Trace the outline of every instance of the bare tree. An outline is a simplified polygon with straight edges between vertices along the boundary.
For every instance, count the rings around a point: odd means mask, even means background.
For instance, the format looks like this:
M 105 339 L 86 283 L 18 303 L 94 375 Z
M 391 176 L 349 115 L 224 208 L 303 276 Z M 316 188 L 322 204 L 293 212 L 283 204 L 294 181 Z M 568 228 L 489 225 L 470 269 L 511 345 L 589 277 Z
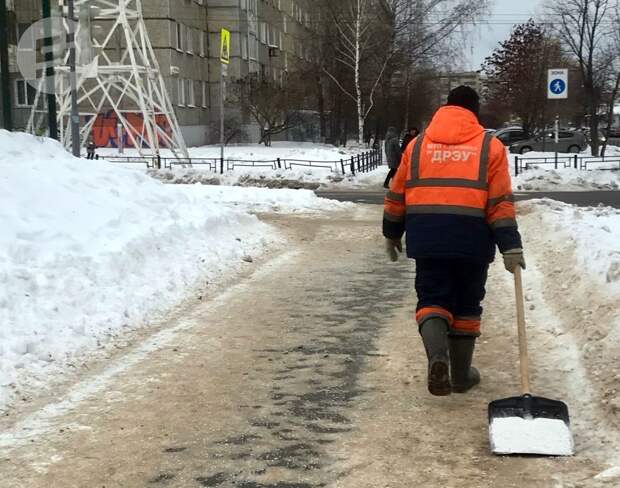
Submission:
M 613 33 L 613 40 L 610 46 L 610 68 L 611 78 L 610 89 L 607 104 L 606 122 L 607 124 L 607 133 L 600 154 L 605 155 L 606 150 L 609 138 L 609 129 L 614 125 L 614 111 L 616 102 L 619 98 L 620 94 L 620 28 L 616 28 Z M 620 26 L 620 4 L 616 4 L 614 15 L 614 19 L 616 26 Z
M 407 127 L 410 123 L 411 100 L 414 86 L 419 82 L 419 74 L 429 70 L 448 71 L 445 66 L 452 67 L 459 63 L 454 61 L 462 54 L 468 32 L 467 26 L 475 25 L 481 15 L 488 11 L 488 0 L 475 1 L 469 0 L 388 0 L 395 17 L 396 56 L 402 61 L 397 71 L 405 74 L 405 94 L 407 99 L 404 120 Z
M 336 60 L 344 70 L 324 69 L 327 75 L 347 97 L 355 103 L 357 111 L 359 142 L 363 142 L 365 122 L 376 103 L 376 92 L 381 85 L 390 88 L 392 76 L 398 74 L 406 77 L 406 95 L 410 98 L 412 85 L 416 79 L 416 69 L 421 70 L 439 58 L 444 59 L 447 46 L 452 36 L 465 25 L 473 22 L 487 9 L 488 1 L 458 0 L 342 0 L 338 2 L 329 2 L 332 20 L 337 34 L 337 45 Z M 411 106 L 408 99 L 407 107 Z
M 364 130 L 365 120 L 375 104 L 374 98 L 375 92 L 393 52 L 393 15 L 385 1 L 379 0 L 344 0 L 339 2 L 330 2 L 329 7 L 332 21 L 338 34 L 338 42 L 336 54 L 336 60 L 349 71 L 353 78 L 352 88 L 347 86 L 347 80 L 340 79 L 335 73 L 326 68 L 325 72 L 340 89 L 348 97 L 356 104 L 358 121 L 358 142 L 363 145 L 364 139 Z M 377 47 L 381 45 L 384 57 L 382 62 L 377 66 L 369 67 L 376 61 Z
M 231 102 L 237 104 L 253 118 L 260 128 L 260 137 L 259 144 L 271 145 L 271 138 L 275 135 L 282 133 L 300 123 L 298 112 L 299 86 L 293 82 L 287 82 L 282 86 L 251 76 L 249 76 L 236 82 L 233 87 L 231 95 Z
M 613 9 L 617 4 L 617 0 L 567 0 L 554 6 L 552 14 L 559 15 L 560 21 L 558 27 L 559 33 L 578 63 L 589 113 L 589 123 L 592 155 L 598 156 L 599 152 L 599 116 L 598 112 L 605 86 L 609 79 L 609 72 L 608 68 L 611 61 L 610 56 L 609 43 L 612 38 L 613 29 L 618 29 L 612 20 Z

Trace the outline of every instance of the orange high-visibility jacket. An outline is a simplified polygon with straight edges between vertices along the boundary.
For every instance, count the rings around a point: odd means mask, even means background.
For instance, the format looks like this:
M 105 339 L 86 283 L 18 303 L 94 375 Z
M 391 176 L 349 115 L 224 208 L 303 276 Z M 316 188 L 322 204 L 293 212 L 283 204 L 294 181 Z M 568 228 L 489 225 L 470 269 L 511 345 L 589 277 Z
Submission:
M 506 150 L 499 140 L 486 133 L 473 113 L 461 107 L 445 106 L 437 112 L 427 130 L 408 145 L 385 200 L 384 235 L 389 238 L 399 238 L 407 231 L 407 255 L 414 258 L 451 256 L 480 259 L 492 259 L 496 243 L 501 251 L 522 247 L 517 225 Z

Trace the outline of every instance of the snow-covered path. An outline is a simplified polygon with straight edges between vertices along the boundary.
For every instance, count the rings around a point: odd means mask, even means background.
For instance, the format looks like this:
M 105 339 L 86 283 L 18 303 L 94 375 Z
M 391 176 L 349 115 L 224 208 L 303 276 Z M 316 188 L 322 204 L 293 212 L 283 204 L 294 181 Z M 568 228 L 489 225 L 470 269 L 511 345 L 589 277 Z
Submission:
M 573 294 L 568 280 L 578 273 L 571 244 L 559 248 L 541 228 L 540 215 L 532 210 L 521 217 L 528 250 L 529 268 L 525 276 L 534 391 L 569 403 L 578 455 L 568 459 L 492 457 L 488 452 L 486 406 L 488 401 L 518 392 L 512 280 L 498 262 L 492 267 L 483 334 L 475 361 L 483 373 L 483 384 L 470 394 L 434 399 L 425 392 L 423 352 L 412 320 L 414 270 L 410 262 L 387 264 L 378 227 L 380 208 L 370 207 L 324 217 L 281 217 L 269 219 L 291 243 L 286 253 L 263 262 L 256 272 L 218 296 L 190 304 L 159 333 L 124 350 L 113 362 L 88 374 L 69 392 L 26 417 L 0 419 L 0 486 L 9 488 L 61 486 L 263 487 L 390 487 L 435 486 L 475 488 L 617 486 L 620 481 L 612 467 L 617 466 L 618 418 L 605 390 L 612 379 L 608 361 L 618 350 L 604 350 L 603 326 L 616 315 L 605 293 Z M 589 309 L 603 322 L 593 327 Z M 593 285 L 583 274 L 584 287 Z

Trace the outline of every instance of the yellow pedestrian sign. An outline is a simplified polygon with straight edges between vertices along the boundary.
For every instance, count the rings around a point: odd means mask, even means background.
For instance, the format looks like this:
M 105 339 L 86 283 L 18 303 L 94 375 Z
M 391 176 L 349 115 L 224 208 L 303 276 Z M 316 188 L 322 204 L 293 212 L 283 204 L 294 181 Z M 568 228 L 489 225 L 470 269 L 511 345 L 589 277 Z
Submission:
M 230 60 L 230 50 L 231 36 L 230 31 L 225 29 L 221 29 L 221 45 L 220 58 L 221 62 L 225 64 L 229 64 Z

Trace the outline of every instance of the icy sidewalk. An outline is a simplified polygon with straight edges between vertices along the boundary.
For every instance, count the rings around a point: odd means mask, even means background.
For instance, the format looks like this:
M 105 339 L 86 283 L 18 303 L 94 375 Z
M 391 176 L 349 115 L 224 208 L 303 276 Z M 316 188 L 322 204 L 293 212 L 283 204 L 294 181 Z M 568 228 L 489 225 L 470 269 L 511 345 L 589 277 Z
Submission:
M 22 391 L 45 386 L 45 376 L 58 373 L 65 366 L 125 330 L 147 325 L 188 295 L 194 287 L 231 273 L 243 264 L 242 257 L 256 255 L 281 241 L 272 228 L 260 222 L 250 211 L 316 211 L 326 208 L 342 208 L 343 204 L 318 199 L 312 192 L 222 187 L 163 185 L 140 171 L 116 167 L 104 162 L 73 159 L 56 142 L 23 134 L 0 131 L 0 290 L 0 408 Z

